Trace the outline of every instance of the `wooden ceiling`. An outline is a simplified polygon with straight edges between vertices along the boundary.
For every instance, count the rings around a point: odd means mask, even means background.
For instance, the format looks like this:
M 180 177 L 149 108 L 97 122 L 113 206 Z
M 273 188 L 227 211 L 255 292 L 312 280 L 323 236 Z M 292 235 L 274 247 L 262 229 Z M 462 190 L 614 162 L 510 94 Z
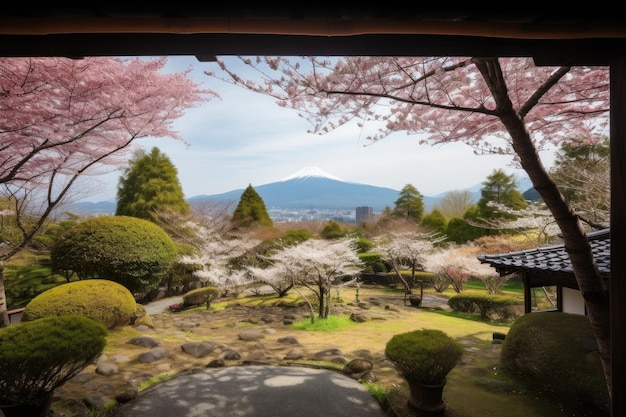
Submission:
M 118 56 L 194 55 L 203 60 L 219 55 L 381 55 L 532 56 L 541 64 L 555 65 L 565 63 L 592 65 L 606 65 L 611 54 L 626 50 L 626 17 L 615 5 L 591 7 L 580 10 L 535 8 L 521 4 L 522 11 L 502 11 L 491 4 L 460 8 L 427 6 L 347 6 L 335 1 L 331 7 L 319 3 L 309 6 L 238 5 L 190 6 L 123 6 L 104 3 L 93 6 L 4 6 L 0 11 L 0 56 L 58 56 L 79 57 L 93 55 Z

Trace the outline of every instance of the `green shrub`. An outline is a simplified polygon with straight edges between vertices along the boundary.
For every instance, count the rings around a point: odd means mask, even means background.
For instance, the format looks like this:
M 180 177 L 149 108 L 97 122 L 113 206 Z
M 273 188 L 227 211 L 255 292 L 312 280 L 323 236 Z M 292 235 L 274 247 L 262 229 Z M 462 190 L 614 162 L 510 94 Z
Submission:
M 454 311 L 472 314 L 478 311 L 482 319 L 489 319 L 495 316 L 502 319 L 507 320 L 514 318 L 518 315 L 517 311 L 517 306 L 523 305 L 523 301 L 516 298 L 506 296 L 483 294 L 467 294 L 463 293 L 454 295 L 448 299 L 448 304 Z
M 142 293 L 158 286 L 170 270 L 177 258 L 177 248 L 170 236 L 159 226 L 149 221 L 137 218 L 124 216 L 99 216 L 82 221 L 62 234 L 57 240 L 50 254 L 54 271 L 73 272 L 82 280 L 92 278 L 108 279 L 122 284 L 133 293 Z
M 587 316 L 557 312 L 538 312 L 524 315 L 513 323 L 503 343 L 501 354 L 502 365 L 513 374 L 517 375 L 534 387 L 551 393 L 569 409 L 576 410 L 575 415 L 588 416 L 609 416 L 609 402 L 608 391 L 599 354 L 591 326 Z
M 359 253 L 358 256 L 364 265 L 363 272 L 370 273 L 375 273 L 388 272 L 382 259 L 382 255 L 377 253 Z
M 26 306 L 21 321 L 30 321 L 46 317 L 70 314 L 77 314 L 91 319 L 102 324 L 109 329 L 129 324 L 136 318 L 137 304 L 132 294 L 124 286 L 112 281 L 96 279 L 90 280 L 77 281 L 60 285 L 44 292 L 31 300 Z
M 76 375 L 99 356 L 105 347 L 107 331 L 102 325 L 87 318 L 75 315 L 66 315 L 57 317 L 48 317 L 29 322 L 23 322 L 0 329 L 0 401 L 0 405 L 39 404 L 45 402 L 55 389 Z
M 434 385 L 444 383 L 447 375 L 459 362 L 463 353 L 463 347 L 443 331 L 434 329 L 423 329 L 395 335 L 386 343 L 385 355 L 395 366 L 404 379 L 411 383 Z
M 192 290 L 188 292 L 183 295 L 183 303 L 185 307 L 196 306 L 201 305 L 206 303 L 208 308 L 211 302 L 211 301 L 219 297 L 221 291 L 216 287 L 209 286 Z

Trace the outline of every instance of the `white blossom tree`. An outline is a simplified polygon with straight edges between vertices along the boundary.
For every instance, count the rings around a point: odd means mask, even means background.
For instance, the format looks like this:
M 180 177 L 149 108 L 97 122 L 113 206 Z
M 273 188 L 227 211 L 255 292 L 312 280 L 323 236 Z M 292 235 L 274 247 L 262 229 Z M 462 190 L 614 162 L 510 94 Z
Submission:
M 248 285 L 252 282 L 252 278 L 248 272 L 243 266 L 235 267 L 232 261 L 248 253 L 253 253 L 260 241 L 248 233 L 238 232 L 233 231 L 229 218 L 222 209 L 216 210 L 195 211 L 195 216 L 174 220 L 171 216 L 167 218 L 167 231 L 176 231 L 176 238 L 195 248 L 195 252 L 181 257 L 180 262 L 186 264 L 196 265 L 200 266 L 194 273 L 203 283 L 217 286 L 223 295 L 237 295 Z M 159 219 L 164 223 L 165 213 L 160 213 Z
M 435 274 L 436 278 L 434 283 L 436 291 L 441 292 L 451 285 L 456 293 L 462 292 L 464 288 L 464 284 L 471 278 L 477 279 L 483 282 L 489 294 L 496 294 L 501 286 L 506 282 L 507 278 L 498 279 L 498 275 L 491 267 L 485 268 L 486 265 L 481 263 L 476 256 L 479 248 L 469 247 L 451 247 L 430 252 L 425 256 L 424 265 L 426 270 Z
M 381 253 L 383 257 L 392 267 L 397 277 L 404 287 L 405 297 L 405 305 L 408 296 L 412 293 L 413 288 L 415 284 L 415 271 L 423 271 L 423 263 L 425 259 L 425 255 L 433 251 L 436 243 L 443 241 L 446 238 L 433 233 L 425 233 L 414 231 L 403 231 L 401 232 L 391 232 L 377 237 L 374 241 L 374 247 L 371 252 Z M 405 278 L 402 273 L 403 270 L 411 270 L 411 278 Z M 423 297 L 422 288 L 420 288 L 420 297 Z
M 362 270 L 363 265 L 357 253 L 354 239 L 329 240 L 325 239 L 310 239 L 299 244 L 281 249 L 272 254 L 270 258 L 274 265 L 270 271 L 275 277 L 280 275 L 281 270 L 286 273 L 285 279 L 293 280 L 294 290 L 305 299 L 311 311 L 311 321 L 314 322 L 314 304 L 301 289 L 307 289 L 314 294 L 317 302 L 317 316 L 322 319 L 327 319 L 330 313 L 331 290 L 355 281 Z

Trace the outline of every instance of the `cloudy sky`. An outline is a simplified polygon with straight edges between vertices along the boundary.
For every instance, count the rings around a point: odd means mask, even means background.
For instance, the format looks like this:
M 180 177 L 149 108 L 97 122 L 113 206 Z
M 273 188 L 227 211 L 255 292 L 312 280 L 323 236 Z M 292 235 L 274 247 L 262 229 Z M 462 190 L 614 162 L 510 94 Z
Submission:
M 175 166 L 186 197 L 205 194 L 210 195 L 279 181 L 306 167 L 316 167 L 342 180 L 390 188 L 400 190 L 405 184 L 413 184 L 424 196 L 433 196 L 447 191 L 467 189 L 484 181 L 497 167 L 520 176 L 526 176 L 522 170 L 509 167 L 511 156 L 477 156 L 469 146 L 459 143 L 439 146 L 419 145 L 419 137 L 398 133 L 374 144 L 368 142 L 363 131 L 356 126 L 346 126 L 323 136 L 306 133 L 312 127 L 293 110 L 278 107 L 272 98 L 257 94 L 204 75 L 204 71 L 219 71 L 215 63 L 197 61 L 193 56 L 169 57 L 167 70 L 180 71 L 193 67 L 193 78 L 205 87 L 216 91 L 221 97 L 190 110 L 175 125 L 187 144 L 168 139 L 138 141 L 147 151 L 155 146 L 168 156 Z M 119 171 L 91 180 L 89 202 L 115 199 Z M 552 152 L 541 153 L 545 166 L 552 166 Z

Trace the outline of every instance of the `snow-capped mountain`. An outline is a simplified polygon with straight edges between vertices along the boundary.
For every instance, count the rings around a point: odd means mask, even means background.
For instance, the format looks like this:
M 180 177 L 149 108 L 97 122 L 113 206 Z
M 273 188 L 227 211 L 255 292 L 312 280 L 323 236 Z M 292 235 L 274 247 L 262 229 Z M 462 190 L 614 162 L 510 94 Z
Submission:
M 301 179 L 314 178 L 324 178 L 339 181 L 343 181 L 342 179 L 326 172 L 321 169 L 317 167 L 305 167 L 291 175 L 290 175 L 279 181 L 285 181 Z
M 360 206 L 370 206 L 376 212 L 380 212 L 387 206 L 392 208 L 399 195 L 400 190 L 345 181 L 316 167 L 306 167 L 276 182 L 253 187 L 260 196 L 268 209 L 274 208 L 287 209 L 345 209 L 352 210 Z M 114 214 L 116 206 L 115 202 L 108 201 L 96 203 L 79 203 L 72 205 L 69 211 L 79 214 Z M 223 202 L 231 204 L 234 209 L 244 190 L 243 188 L 220 194 L 206 195 L 199 195 L 188 198 L 190 204 L 206 202 Z M 440 198 L 444 196 L 446 192 L 433 196 L 424 196 L 425 213 L 430 212 Z M 520 178 L 518 182 L 518 189 L 522 192 L 532 191 L 532 183 L 526 178 Z M 469 189 L 476 202 L 480 197 L 481 183 Z
M 354 209 L 359 206 L 370 206 L 375 211 L 382 211 L 386 206 L 393 207 L 395 201 L 399 195 L 399 191 L 389 188 L 351 182 L 347 182 L 316 167 L 306 167 L 286 177 L 279 181 L 254 187 L 255 191 L 261 196 L 267 208 L 300 209 L 316 208 L 321 209 Z M 236 205 L 245 189 L 240 189 L 216 195 L 205 195 L 192 197 L 187 200 L 191 203 L 206 201 L 233 201 Z M 425 197 L 425 205 L 430 204 Z

